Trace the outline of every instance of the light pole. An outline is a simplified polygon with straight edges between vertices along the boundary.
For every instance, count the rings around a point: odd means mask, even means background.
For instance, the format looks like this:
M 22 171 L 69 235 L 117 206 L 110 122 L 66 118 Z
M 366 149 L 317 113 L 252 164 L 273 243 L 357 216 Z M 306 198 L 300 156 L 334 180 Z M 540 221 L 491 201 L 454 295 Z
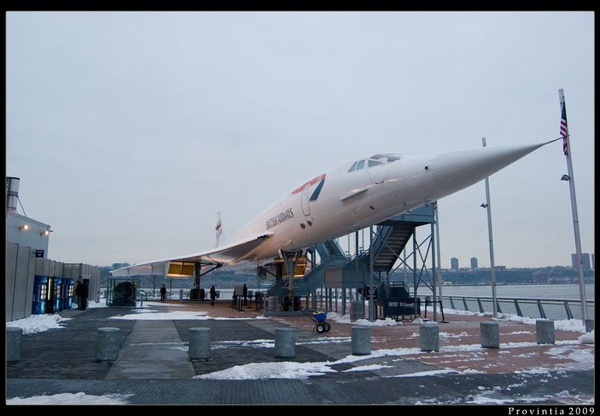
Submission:
M 491 209 L 491 204 L 489 186 L 489 177 L 485 177 L 486 202 L 480 206 L 487 209 L 488 232 L 489 236 L 490 266 L 491 276 L 492 293 L 493 311 L 493 317 L 497 319 L 497 305 L 496 290 L 495 267 L 494 259 L 493 236 L 492 228 Z M 486 148 L 486 143 L 485 138 L 482 138 L 482 146 Z

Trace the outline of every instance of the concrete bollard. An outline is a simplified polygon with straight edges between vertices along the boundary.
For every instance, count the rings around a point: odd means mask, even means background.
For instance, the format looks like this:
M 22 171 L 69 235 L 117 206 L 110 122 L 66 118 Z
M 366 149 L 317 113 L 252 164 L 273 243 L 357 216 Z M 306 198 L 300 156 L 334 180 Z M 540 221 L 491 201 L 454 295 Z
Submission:
M 295 344 L 296 328 L 276 328 L 275 331 L 276 336 L 275 341 L 275 353 L 276 357 L 294 358 L 296 354 L 295 349 Z
M 487 348 L 499 348 L 499 324 L 496 322 L 481 322 L 480 325 L 481 339 L 481 343 L 482 347 Z
M 355 325 L 351 327 L 352 349 L 352 355 L 367 355 L 371 354 L 371 342 L 370 327 L 365 325 Z
M 439 351 L 439 324 L 436 322 L 428 322 L 420 324 L 420 349 L 423 351 Z
M 190 328 L 190 337 L 188 351 L 188 355 L 190 360 L 206 360 L 210 358 L 210 347 L 211 341 L 210 328 L 199 327 Z
M 555 326 L 553 320 L 543 319 L 537 319 L 536 322 L 536 335 L 538 344 L 555 344 Z
M 112 327 L 102 327 L 97 329 L 96 354 L 96 361 L 114 361 L 118 360 L 120 347 L 120 329 Z
M 15 362 L 20 361 L 21 357 L 21 339 L 23 331 L 22 328 L 16 327 L 7 327 L 6 340 L 6 362 Z
M 585 319 L 585 327 L 586 333 L 594 331 L 594 319 Z

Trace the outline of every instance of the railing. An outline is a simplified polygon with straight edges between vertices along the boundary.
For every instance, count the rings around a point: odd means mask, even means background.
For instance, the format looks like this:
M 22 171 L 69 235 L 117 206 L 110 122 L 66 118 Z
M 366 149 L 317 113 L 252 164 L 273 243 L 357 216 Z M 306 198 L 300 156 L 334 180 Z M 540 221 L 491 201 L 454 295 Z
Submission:
M 504 313 L 515 314 L 521 317 L 525 317 L 547 319 L 581 319 L 581 300 L 577 299 L 532 298 L 496 297 L 497 313 Z M 442 296 L 442 300 L 444 305 L 453 309 L 484 313 L 489 312 L 493 312 L 493 297 L 453 295 L 455 296 Z M 594 316 L 594 300 L 586 300 L 586 315 L 590 316 Z

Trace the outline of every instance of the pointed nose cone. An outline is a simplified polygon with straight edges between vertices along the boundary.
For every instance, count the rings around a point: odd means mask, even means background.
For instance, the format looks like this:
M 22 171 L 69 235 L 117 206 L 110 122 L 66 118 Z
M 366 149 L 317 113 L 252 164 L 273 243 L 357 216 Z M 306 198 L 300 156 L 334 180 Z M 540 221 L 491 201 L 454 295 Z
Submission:
M 445 196 L 474 184 L 495 173 L 548 143 L 542 143 L 533 145 L 494 147 L 483 147 L 476 150 L 455 152 L 438 155 L 426 168 L 433 176 L 432 178 L 439 190 L 444 190 Z

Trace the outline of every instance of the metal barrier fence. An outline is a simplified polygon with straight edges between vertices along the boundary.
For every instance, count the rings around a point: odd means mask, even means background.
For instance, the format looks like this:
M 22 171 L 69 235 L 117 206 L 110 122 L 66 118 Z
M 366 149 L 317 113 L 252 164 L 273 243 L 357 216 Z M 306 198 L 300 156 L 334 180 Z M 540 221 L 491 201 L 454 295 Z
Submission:
M 497 297 L 497 313 L 515 314 L 521 317 L 525 317 L 557 320 L 564 319 L 581 319 L 581 300 L 577 299 L 533 298 Z M 442 300 L 445 306 L 456 310 L 460 310 L 483 313 L 493 313 L 493 297 L 471 296 L 454 295 L 452 296 L 442 296 Z M 589 316 L 594 316 L 594 300 L 586 300 L 586 314 Z

